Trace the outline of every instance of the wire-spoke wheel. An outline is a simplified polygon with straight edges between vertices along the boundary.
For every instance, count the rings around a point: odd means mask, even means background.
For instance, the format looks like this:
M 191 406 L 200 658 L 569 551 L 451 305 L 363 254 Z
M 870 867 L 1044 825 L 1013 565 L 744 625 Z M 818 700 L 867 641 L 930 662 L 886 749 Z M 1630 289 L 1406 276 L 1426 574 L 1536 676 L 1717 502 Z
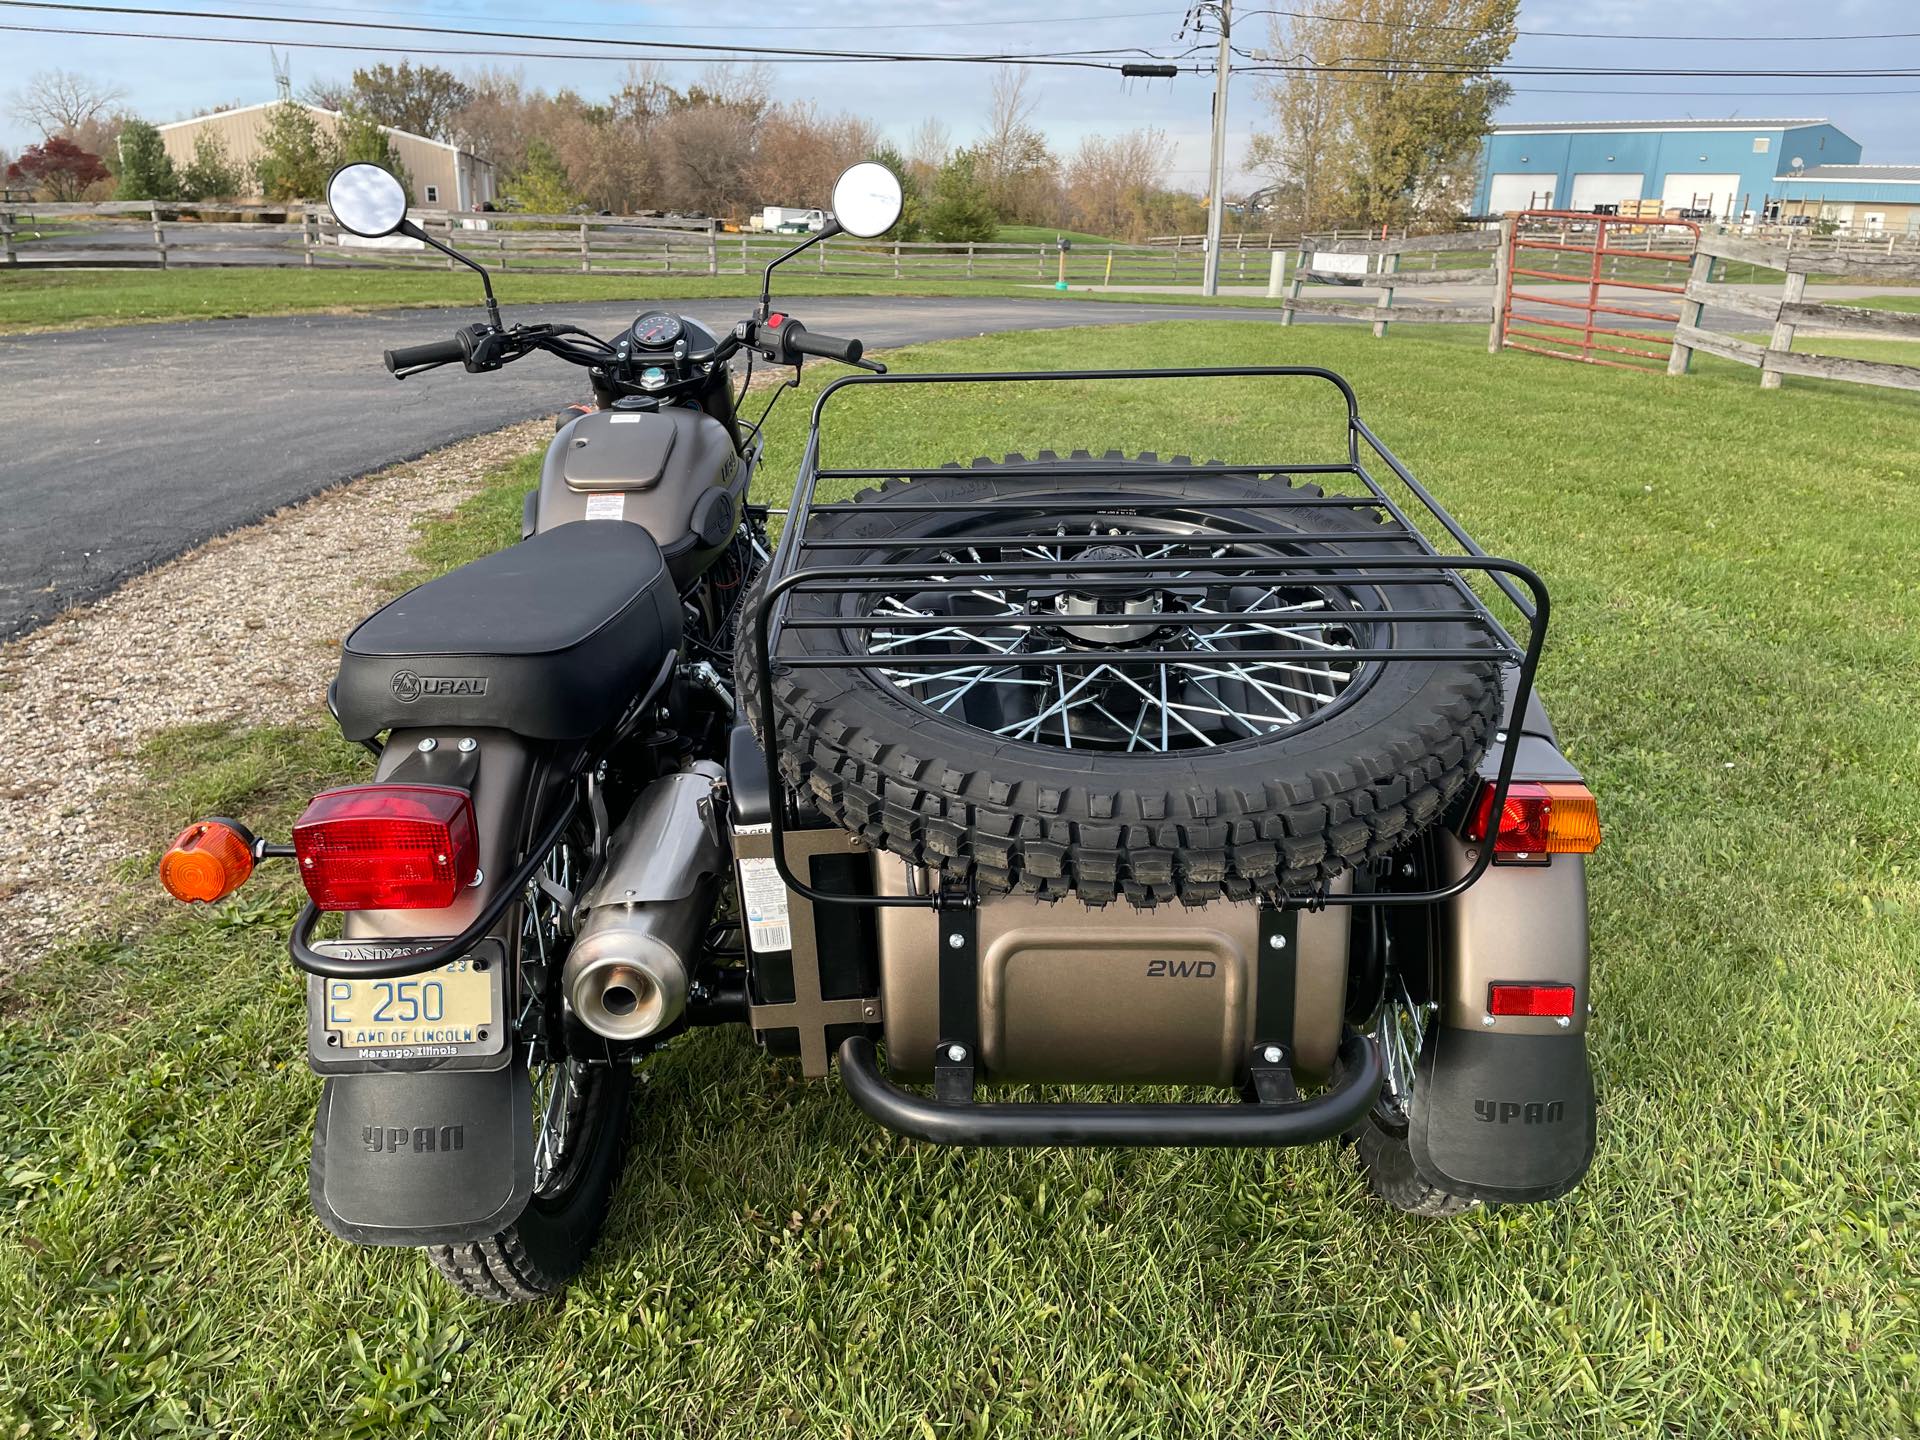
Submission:
M 844 829 L 973 890 L 1145 905 L 1316 893 L 1360 861 L 1389 852 L 1437 818 L 1473 774 L 1500 705 L 1495 663 L 1434 658 L 1483 644 L 1445 582 L 1382 583 L 1363 571 L 1368 558 L 1426 553 L 1366 500 L 1323 496 L 1315 487 L 1188 461 L 1041 454 L 863 491 L 855 506 L 815 518 L 808 539 L 833 539 L 832 566 L 876 573 L 872 582 L 789 590 L 774 673 L 772 729 L 749 636 L 736 651 L 739 689 L 762 744 L 777 752 L 783 777 Z M 1416 653 L 1380 662 L 1383 649 Z
M 473 1243 L 428 1247 L 434 1266 L 451 1285 L 469 1295 L 497 1303 L 524 1303 L 544 1298 L 562 1289 L 582 1268 L 600 1234 L 621 1167 L 633 1077 L 627 1061 L 600 1062 L 548 1054 L 540 1037 L 542 993 L 550 997 L 571 938 L 571 901 L 582 878 L 578 847 L 570 840 L 557 846 L 521 906 L 517 960 L 525 994 L 515 1028 L 515 1043 L 526 1050 L 532 1100 L 533 1194 L 521 1216 L 497 1234 Z
M 1389 1206 L 1404 1213 L 1436 1218 L 1452 1218 L 1476 1207 L 1480 1202 L 1427 1183 L 1416 1172 L 1409 1142 L 1409 1128 L 1419 1104 L 1418 1066 L 1428 1027 L 1438 1007 L 1413 999 L 1402 976 L 1392 975 L 1372 1025 L 1372 1038 L 1384 1061 L 1385 1077 L 1377 1103 L 1352 1134 L 1356 1155 L 1373 1193 Z

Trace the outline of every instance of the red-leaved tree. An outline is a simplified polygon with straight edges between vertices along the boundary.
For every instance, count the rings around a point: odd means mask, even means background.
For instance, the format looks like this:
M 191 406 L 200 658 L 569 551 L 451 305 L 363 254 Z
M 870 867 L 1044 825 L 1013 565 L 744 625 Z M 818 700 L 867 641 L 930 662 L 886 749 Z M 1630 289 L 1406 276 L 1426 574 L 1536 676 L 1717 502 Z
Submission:
M 40 144 L 27 146 L 18 159 L 6 168 L 8 182 L 31 186 L 55 202 L 78 200 L 89 185 L 108 177 L 109 171 L 99 157 L 61 136 L 54 136 Z

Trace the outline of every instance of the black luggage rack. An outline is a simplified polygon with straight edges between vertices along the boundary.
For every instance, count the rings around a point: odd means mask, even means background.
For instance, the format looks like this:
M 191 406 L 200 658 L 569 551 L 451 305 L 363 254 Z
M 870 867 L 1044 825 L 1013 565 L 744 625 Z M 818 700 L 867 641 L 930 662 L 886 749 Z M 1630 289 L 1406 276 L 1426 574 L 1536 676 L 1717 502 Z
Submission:
M 1364 613 L 1367 627 L 1390 630 L 1402 624 L 1442 622 L 1459 628 L 1467 643 L 1441 648 L 1399 649 L 1388 644 L 1342 650 L 1341 660 L 1373 665 L 1413 660 L 1494 663 L 1501 667 L 1511 725 L 1526 713 L 1549 616 L 1545 583 L 1526 565 L 1487 554 L 1361 420 L 1352 386 L 1333 371 L 1311 366 L 1234 366 L 1124 370 L 853 375 L 828 384 L 816 401 L 792 499 L 752 620 L 760 693 L 769 707 L 770 743 L 764 748 L 770 795 L 781 796 L 773 667 L 901 670 L 953 664 L 953 655 L 801 655 L 781 647 L 795 629 L 915 628 L 911 620 L 788 615 L 788 599 L 797 592 L 882 595 L 894 581 L 911 580 L 921 592 L 958 594 L 1007 581 L 1066 583 L 1061 562 L 1023 561 L 940 566 L 948 578 L 931 579 L 923 552 L 940 544 L 939 536 L 915 535 L 892 541 L 814 534 L 815 519 L 859 510 L 854 502 L 815 503 L 821 480 L 908 481 L 954 476 L 953 468 L 821 468 L 822 420 L 831 398 L 852 386 L 1163 379 L 1306 378 L 1333 386 L 1346 405 L 1345 461 L 1221 466 L 1219 474 L 1280 479 L 1274 499 L 1232 499 L 1234 511 L 1373 510 L 1382 522 L 1362 529 L 1284 534 L 1289 555 L 1100 560 L 1073 566 L 1074 591 L 1123 591 L 1177 563 L 1182 579 L 1214 577 L 1265 587 L 1445 585 L 1451 594 L 1447 606 Z M 814 904 L 971 909 L 977 898 L 968 890 L 940 889 L 897 896 L 820 891 L 795 874 L 787 853 L 783 803 L 771 806 L 772 856 L 788 889 Z M 1486 872 L 1494 852 L 1484 844 L 1467 872 L 1445 887 L 1416 891 L 1287 895 L 1275 908 L 1294 909 L 1331 905 L 1436 903 L 1466 890 Z M 996 465 L 995 479 L 1045 481 L 1114 475 L 1114 461 L 1086 460 Z M 1474 571 L 1488 576 L 1527 623 L 1527 641 L 1516 641 L 1465 578 Z M 932 623 L 949 630 L 1029 630 L 1049 620 L 1004 614 L 979 617 L 939 616 Z M 1290 491 L 1286 476 L 1354 479 L 1360 493 L 1314 497 Z M 984 507 L 967 502 L 890 500 L 889 515 L 977 512 Z M 1128 461 L 1127 477 L 1193 476 L 1202 470 L 1196 463 Z M 1381 554 L 1326 553 L 1329 544 L 1411 540 L 1418 553 Z M 844 565 L 838 552 L 870 552 L 890 545 L 918 563 Z M 1492 814 L 1504 805 L 1519 745 L 1507 744 L 1497 766 Z M 1422 509 L 1464 553 L 1442 553 L 1410 516 L 1411 508 Z M 1163 662 L 1171 651 L 1126 649 L 1100 652 L 1108 664 Z M 1389 468 L 1415 504 L 1396 502 L 1362 459 Z M 995 515 L 1045 514 L 1045 496 L 1031 504 L 998 498 L 989 504 Z M 1005 653 L 993 666 L 1057 666 L 1060 657 Z M 1299 659 L 1300 650 L 1229 651 L 1233 660 Z M 994 545 L 1056 543 L 1057 535 L 994 535 Z M 1153 518 L 1157 507 L 1129 498 L 1128 514 Z M 1220 615 L 1222 625 L 1263 617 L 1257 613 Z M 1220 546 L 1217 530 L 1183 543 Z M 1270 539 L 1250 533 L 1235 540 L 1243 549 Z

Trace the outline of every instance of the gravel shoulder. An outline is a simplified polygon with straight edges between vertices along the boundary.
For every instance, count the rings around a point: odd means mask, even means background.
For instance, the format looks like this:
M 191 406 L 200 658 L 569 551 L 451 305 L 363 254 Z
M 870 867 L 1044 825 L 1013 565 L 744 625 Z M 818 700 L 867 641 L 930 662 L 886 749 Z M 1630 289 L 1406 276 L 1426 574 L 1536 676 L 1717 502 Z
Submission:
M 488 470 L 539 445 L 552 427 L 539 419 L 479 436 L 323 493 L 177 557 L 0 650 L 0 976 L 31 963 L 56 943 L 115 923 L 110 871 L 130 857 L 143 856 L 167 838 L 126 832 L 120 801 L 139 780 L 138 750 L 156 732 L 186 723 L 258 724 L 313 712 L 322 704 L 343 635 L 379 600 L 378 583 L 409 568 L 418 523 L 445 514 L 479 487 Z

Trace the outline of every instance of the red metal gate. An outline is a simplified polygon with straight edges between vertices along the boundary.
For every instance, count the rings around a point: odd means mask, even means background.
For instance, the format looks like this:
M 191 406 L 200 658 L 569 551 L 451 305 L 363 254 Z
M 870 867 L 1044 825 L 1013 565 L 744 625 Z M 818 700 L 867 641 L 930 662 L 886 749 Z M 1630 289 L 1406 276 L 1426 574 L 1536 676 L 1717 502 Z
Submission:
M 1671 328 L 1678 319 L 1700 226 L 1694 221 L 1602 215 L 1574 211 L 1531 209 L 1513 216 L 1500 314 L 1502 346 L 1561 359 L 1654 373 L 1663 372 L 1671 354 Z M 1586 263 L 1565 269 L 1525 268 L 1521 263 L 1523 251 L 1554 253 L 1583 258 Z M 1516 288 L 1520 279 L 1583 283 L 1585 296 L 1549 295 Z M 1514 313 L 1516 303 L 1580 312 L 1582 319 L 1562 319 L 1546 313 Z M 1656 322 L 1663 330 L 1631 329 L 1599 323 L 1602 316 Z M 1625 246 L 1609 241 L 1633 232 L 1649 235 L 1645 249 Z M 1655 248 L 1656 235 L 1673 231 L 1686 249 Z M 1557 239 L 1542 235 L 1540 222 L 1559 222 Z M 1621 261 L 1639 265 L 1623 279 Z M 1674 305 L 1671 311 L 1639 307 L 1657 304 Z M 1635 306 L 1617 302 L 1655 296 Z M 1602 296 L 1603 290 L 1633 293 Z M 1523 327 L 1547 327 L 1553 334 Z

